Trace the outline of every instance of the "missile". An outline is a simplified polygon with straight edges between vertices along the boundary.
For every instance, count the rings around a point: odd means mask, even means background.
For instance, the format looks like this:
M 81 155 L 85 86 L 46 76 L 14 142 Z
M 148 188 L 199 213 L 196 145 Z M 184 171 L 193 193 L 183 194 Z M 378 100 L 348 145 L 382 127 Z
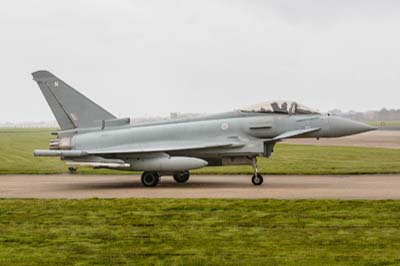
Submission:
M 83 157 L 88 155 L 88 153 L 84 151 L 76 150 L 35 150 L 34 153 L 33 153 L 35 157 L 49 157 L 53 156 L 64 157 Z

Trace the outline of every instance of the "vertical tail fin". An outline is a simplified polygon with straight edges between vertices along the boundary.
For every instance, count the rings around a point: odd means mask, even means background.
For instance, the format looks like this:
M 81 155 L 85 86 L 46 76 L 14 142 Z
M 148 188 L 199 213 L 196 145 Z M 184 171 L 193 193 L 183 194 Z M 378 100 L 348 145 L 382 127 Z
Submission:
M 33 73 L 32 74 L 33 78 L 38 84 L 58 123 L 62 130 L 91 127 L 99 125 L 99 121 L 103 120 L 114 119 L 116 117 L 86 97 L 52 74 L 47 71 L 38 71 Z

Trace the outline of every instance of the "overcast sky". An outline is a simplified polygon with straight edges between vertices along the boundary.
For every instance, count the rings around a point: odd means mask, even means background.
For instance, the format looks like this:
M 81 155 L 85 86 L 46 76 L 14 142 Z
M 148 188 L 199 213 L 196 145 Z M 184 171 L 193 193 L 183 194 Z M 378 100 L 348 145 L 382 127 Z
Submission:
M 297 1 L 237 0 L 166 1 L 90 0 L 83 1 L 25 0 L 2 0 L 0 11 L 0 122 L 54 120 L 53 116 L 30 73 L 43 68 L 50 71 L 117 116 L 167 115 L 171 112 L 219 112 L 262 101 L 277 99 L 292 99 L 323 111 L 335 108 L 361 111 L 385 107 L 400 108 L 400 1 L 368 0 Z

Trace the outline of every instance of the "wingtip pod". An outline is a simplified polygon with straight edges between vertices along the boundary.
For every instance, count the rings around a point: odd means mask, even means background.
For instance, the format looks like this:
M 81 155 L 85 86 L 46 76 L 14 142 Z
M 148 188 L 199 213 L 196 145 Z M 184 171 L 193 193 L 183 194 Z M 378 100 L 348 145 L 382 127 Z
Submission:
M 33 79 L 36 81 L 42 81 L 56 78 L 53 74 L 46 70 L 40 70 L 32 73 Z

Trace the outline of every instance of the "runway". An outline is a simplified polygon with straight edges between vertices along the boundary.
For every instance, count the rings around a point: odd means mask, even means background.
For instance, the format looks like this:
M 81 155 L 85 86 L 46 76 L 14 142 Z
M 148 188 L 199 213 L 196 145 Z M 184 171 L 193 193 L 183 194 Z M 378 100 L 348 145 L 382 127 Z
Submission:
M 229 176 L 207 176 L 193 175 L 187 184 L 178 184 L 170 177 L 162 177 L 160 185 L 153 188 L 146 188 L 141 185 L 139 176 L 119 175 L 0 175 L 0 198 L 64 198 L 73 199 L 97 197 L 102 198 L 237 198 L 250 199 L 263 198 L 286 199 L 400 199 L 400 175 L 313 176 L 294 176 L 282 175 L 264 176 L 264 184 L 258 187 L 251 185 L 250 176 L 239 175 Z

